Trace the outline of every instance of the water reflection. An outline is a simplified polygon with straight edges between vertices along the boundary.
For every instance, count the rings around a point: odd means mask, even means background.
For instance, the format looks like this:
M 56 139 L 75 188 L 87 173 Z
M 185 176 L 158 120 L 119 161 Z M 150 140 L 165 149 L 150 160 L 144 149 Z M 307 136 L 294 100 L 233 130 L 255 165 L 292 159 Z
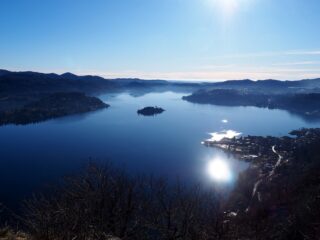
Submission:
M 232 175 L 233 175 L 230 167 L 227 161 L 221 158 L 217 158 L 213 160 L 208 162 L 207 169 L 209 176 L 214 180 L 218 182 L 230 182 L 232 179 Z
M 229 139 L 240 136 L 242 133 L 232 130 L 224 130 L 220 132 L 217 132 L 209 133 L 211 136 L 211 138 L 205 141 L 211 142 L 209 141 L 220 141 L 224 138 L 229 138 Z
M 208 174 L 210 179 L 215 181 L 217 183 L 232 183 L 237 177 L 239 173 L 247 167 L 245 166 L 240 166 L 238 161 L 230 157 L 230 155 L 227 159 L 224 155 L 219 155 L 208 161 L 206 167 L 207 174 Z M 232 139 L 232 138 L 240 136 L 242 133 L 232 130 L 222 130 L 224 131 L 209 133 L 211 138 L 202 143 L 218 142 L 225 138 Z M 224 123 L 228 123 L 228 120 L 224 119 Z

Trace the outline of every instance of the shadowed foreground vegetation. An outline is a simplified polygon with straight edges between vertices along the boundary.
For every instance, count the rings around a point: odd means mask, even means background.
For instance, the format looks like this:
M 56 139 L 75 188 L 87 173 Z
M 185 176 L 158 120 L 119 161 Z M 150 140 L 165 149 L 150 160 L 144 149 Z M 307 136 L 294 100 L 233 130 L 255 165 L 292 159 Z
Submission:
M 122 172 L 110 167 L 99 167 L 91 165 L 83 175 L 66 178 L 64 184 L 56 189 L 48 196 L 43 195 L 35 196 L 24 203 L 24 211 L 19 220 L 28 234 L 35 240 L 78 239 L 108 239 L 115 236 L 124 239 L 195 239 L 218 239 L 222 232 L 222 227 L 219 199 L 213 190 L 203 191 L 198 185 L 188 188 L 178 183 L 171 187 L 163 180 L 149 178 L 131 177 Z
M 62 184 L 50 190 L 50 194 L 37 195 L 25 202 L 23 211 L 19 216 L 10 213 L 12 220 L 8 222 L 0 233 L 0 239 L 65 240 L 102 240 L 109 239 L 136 240 L 226 240 L 237 239 L 241 240 L 254 239 L 269 240 L 273 239 L 286 240 L 297 240 L 320 239 L 320 156 L 319 152 L 320 140 L 317 136 L 307 141 L 299 141 L 292 147 L 293 153 L 289 159 L 284 159 L 283 164 L 278 167 L 272 177 L 261 182 L 259 186 L 260 199 L 252 199 L 252 190 L 257 179 L 259 169 L 253 165 L 240 175 L 238 182 L 233 191 L 228 195 L 228 199 L 213 188 L 204 190 L 200 185 L 186 186 L 178 182 L 174 184 L 168 184 L 165 180 L 143 177 L 133 177 L 110 166 L 105 167 L 90 165 L 83 173 L 76 176 L 66 178 Z M 0 210 L 0 223 L 5 212 Z M 9 229 L 16 229 L 24 232 L 16 233 Z

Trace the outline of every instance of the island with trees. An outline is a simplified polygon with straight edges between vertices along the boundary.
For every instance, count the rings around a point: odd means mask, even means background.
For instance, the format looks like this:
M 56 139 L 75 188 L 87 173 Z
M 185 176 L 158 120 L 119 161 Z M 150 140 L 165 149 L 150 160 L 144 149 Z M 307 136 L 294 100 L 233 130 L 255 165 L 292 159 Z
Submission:
M 138 115 L 151 116 L 157 115 L 163 113 L 165 110 L 159 107 L 152 107 L 148 106 L 150 107 L 146 107 L 142 109 L 140 109 L 137 111 Z

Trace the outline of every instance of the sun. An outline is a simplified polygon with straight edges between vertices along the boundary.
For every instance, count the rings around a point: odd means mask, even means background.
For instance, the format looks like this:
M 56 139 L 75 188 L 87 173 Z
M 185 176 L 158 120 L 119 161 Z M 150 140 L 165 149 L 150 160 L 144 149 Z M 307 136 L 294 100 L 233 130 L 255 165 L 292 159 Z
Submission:
M 236 13 L 244 7 L 248 5 L 252 0 L 207 0 L 214 8 L 219 15 L 220 15 L 226 20 L 230 19 L 234 17 Z
M 239 6 L 240 2 L 239 0 L 213 0 L 217 2 L 216 4 L 219 6 L 220 10 L 222 10 L 224 14 L 226 14 L 230 15 L 235 13 Z

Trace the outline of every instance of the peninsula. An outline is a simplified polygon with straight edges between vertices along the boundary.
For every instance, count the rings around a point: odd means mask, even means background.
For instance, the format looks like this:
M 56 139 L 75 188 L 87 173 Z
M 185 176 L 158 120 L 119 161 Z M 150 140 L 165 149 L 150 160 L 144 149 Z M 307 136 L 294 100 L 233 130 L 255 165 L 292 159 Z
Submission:
M 109 107 L 109 105 L 104 103 L 99 99 L 95 97 L 87 96 L 83 93 L 77 92 L 59 92 L 44 97 L 36 101 L 26 105 L 21 108 L 0 112 L 0 125 L 13 124 L 22 125 L 39 122 L 54 118 L 61 117 L 69 115 L 77 114 L 89 112 Z
M 258 92 L 246 89 L 242 89 L 238 90 L 234 89 L 213 89 L 209 90 L 199 90 L 188 96 L 184 96 L 182 99 L 193 103 L 204 104 L 208 104 L 226 106 L 253 106 L 263 108 L 286 110 L 291 113 L 301 116 L 306 119 L 320 119 L 320 93 L 314 92 L 277 93 L 277 94 L 269 92 Z
M 251 163 L 248 169 L 240 175 L 234 190 L 231 194 L 227 205 L 229 209 L 228 220 L 231 226 L 233 224 L 241 231 L 245 229 L 246 221 L 252 221 L 258 226 L 269 227 L 266 231 L 275 232 L 278 226 L 282 226 L 294 230 L 294 224 L 300 224 L 299 220 L 307 221 L 319 214 L 319 183 L 320 157 L 319 153 L 320 139 L 320 128 L 314 129 L 303 129 L 292 131 L 289 136 L 278 137 L 266 136 L 248 136 L 229 139 L 225 138 L 219 141 L 208 140 L 202 143 L 209 147 L 214 147 L 219 148 L 241 160 Z M 292 223 L 287 219 L 295 219 Z M 310 226 L 305 225 L 306 229 Z

